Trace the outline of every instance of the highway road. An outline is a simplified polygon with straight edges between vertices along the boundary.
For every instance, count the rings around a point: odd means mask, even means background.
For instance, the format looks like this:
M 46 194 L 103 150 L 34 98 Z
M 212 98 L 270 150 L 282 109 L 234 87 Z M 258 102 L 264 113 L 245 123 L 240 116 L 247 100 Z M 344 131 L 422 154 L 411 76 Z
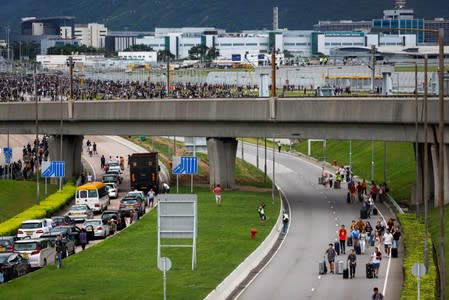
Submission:
M 275 181 L 287 199 L 291 208 L 290 227 L 284 243 L 274 258 L 241 294 L 238 300 L 263 299 L 349 299 L 357 300 L 370 298 L 373 287 L 377 286 L 386 295 L 387 299 L 399 299 L 402 282 L 402 258 L 392 259 L 382 258 L 379 279 L 365 279 L 365 265 L 368 260 L 373 248 L 368 248 L 366 254 L 357 257 L 356 278 L 344 280 L 341 275 L 328 274 L 324 275 L 318 275 L 318 263 L 323 260 L 324 253 L 329 242 L 334 242 L 340 225 L 344 224 L 348 227 L 351 221 L 359 217 L 360 203 L 346 204 L 346 185 L 340 190 L 330 189 L 318 184 L 318 178 L 321 174 L 321 164 L 308 159 L 304 159 L 292 154 L 275 152 Z M 244 159 L 256 166 L 256 147 L 245 143 L 244 148 Z M 268 175 L 272 175 L 272 151 L 268 150 L 267 161 Z M 259 146 L 259 168 L 264 169 L 264 148 Z M 380 204 L 380 210 L 386 219 L 391 216 L 387 208 Z M 341 255 L 336 260 L 346 260 L 348 255 Z M 238 156 L 241 157 L 241 143 L 239 143 Z M 375 219 L 372 215 L 370 223 L 375 224 Z M 404 253 L 400 250 L 400 256 Z

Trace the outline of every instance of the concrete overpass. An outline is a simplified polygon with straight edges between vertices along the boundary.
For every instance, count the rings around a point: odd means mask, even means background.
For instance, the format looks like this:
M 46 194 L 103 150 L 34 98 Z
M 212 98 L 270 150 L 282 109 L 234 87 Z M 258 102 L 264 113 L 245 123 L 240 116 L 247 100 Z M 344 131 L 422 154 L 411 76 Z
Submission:
M 53 141 L 58 145 L 61 118 L 63 121 L 62 132 L 64 136 L 64 159 L 68 165 L 74 166 L 67 174 L 79 175 L 82 135 L 136 135 L 165 136 L 201 136 L 208 137 L 208 151 L 211 158 L 211 184 L 218 183 L 231 188 L 234 186 L 234 161 L 237 142 L 235 137 L 299 138 L 304 139 L 311 138 L 353 140 L 415 141 L 416 135 L 415 127 L 416 117 L 415 112 L 416 102 L 414 98 L 375 97 L 353 98 L 334 97 L 330 98 L 316 97 L 312 98 L 280 98 L 275 100 L 266 98 L 212 99 L 166 99 L 107 101 L 52 102 L 0 103 L 0 133 L 23 134 L 35 134 L 36 106 L 39 123 L 39 134 L 54 135 Z M 438 98 L 428 98 L 428 118 L 429 122 L 428 141 L 430 145 L 431 160 L 429 167 L 433 175 L 430 181 L 437 192 L 437 163 L 438 153 L 435 141 L 438 123 Z M 423 126 L 423 102 L 421 98 L 418 102 L 419 161 L 423 156 L 424 131 Z M 446 161 L 445 174 L 449 175 L 449 150 L 446 144 Z M 445 101 L 445 121 L 449 123 L 449 101 Z M 59 158 L 59 147 L 55 147 L 51 157 Z M 449 203 L 449 176 L 445 176 L 448 189 L 445 194 Z M 445 131 L 445 141 L 449 142 L 449 126 Z M 417 192 L 421 189 L 418 185 Z

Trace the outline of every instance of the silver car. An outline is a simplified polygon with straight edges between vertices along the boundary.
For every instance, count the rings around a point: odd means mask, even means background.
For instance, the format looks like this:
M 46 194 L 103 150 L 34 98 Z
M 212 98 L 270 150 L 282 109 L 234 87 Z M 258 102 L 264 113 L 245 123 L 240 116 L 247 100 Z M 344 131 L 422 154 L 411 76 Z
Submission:
M 82 226 L 87 232 L 88 234 L 93 232 L 93 236 L 97 238 L 106 238 L 110 233 L 108 224 L 103 224 L 103 223 L 102 219 L 89 219 L 91 220 L 86 220 Z
M 91 208 L 88 205 L 84 204 L 78 204 L 72 206 L 67 214 L 67 215 L 71 218 L 76 222 L 83 222 L 88 219 L 92 219 L 93 217 L 93 212 Z

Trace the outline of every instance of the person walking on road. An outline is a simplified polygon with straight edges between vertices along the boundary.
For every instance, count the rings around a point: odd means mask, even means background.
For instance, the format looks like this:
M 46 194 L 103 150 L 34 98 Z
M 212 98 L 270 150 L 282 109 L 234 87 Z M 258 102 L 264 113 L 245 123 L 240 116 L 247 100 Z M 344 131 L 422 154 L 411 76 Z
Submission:
M 383 294 L 379 292 L 378 288 L 376 287 L 374 287 L 373 291 L 372 300 L 385 300 Z
M 221 196 L 222 190 L 220 186 L 220 184 L 217 184 L 215 188 L 214 187 L 213 192 L 215 196 L 216 205 L 219 206 L 221 205 Z
M 374 251 L 371 256 L 371 261 L 374 272 L 374 278 L 378 278 L 378 274 L 382 257 L 382 253 L 379 251 L 378 247 L 375 247 Z
M 147 206 L 151 208 L 153 207 L 154 203 L 154 199 L 155 193 L 153 189 L 151 187 L 147 194 Z
M 289 217 L 286 211 L 284 209 L 283 213 L 283 217 L 282 215 L 283 221 L 283 226 L 282 233 L 284 234 L 288 233 L 287 232 L 289 221 Z
M 327 255 L 328 260 L 330 268 L 330 273 L 333 274 L 334 274 L 335 262 L 336 252 L 334 248 L 332 243 L 329 243 L 328 246 L 329 246 L 327 250 L 325 251 L 325 255 Z
M 80 233 L 79 234 L 79 241 L 83 251 L 84 249 L 85 251 L 85 246 L 86 246 L 88 242 L 87 237 L 87 233 L 85 229 L 86 228 L 82 228 Z
M 390 257 L 391 249 L 393 241 L 393 235 L 389 232 L 391 231 L 387 230 L 386 231 L 383 237 L 384 242 L 385 254 L 385 255 L 387 258 Z
M 345 228 L 345 225 L 342 224 L 340 229 L 339 230 L 339 236 L 340 250 L 342 254 L 345 254 L 345 247 L 347 236 L 347 232 Z
M 350 273 L 350 277 L 352 280 L 355 276 L 356 266 L 357 257 L 355 253 L 354 249 L 351 249 L 351 253 L 349 254 L 348 258 Z

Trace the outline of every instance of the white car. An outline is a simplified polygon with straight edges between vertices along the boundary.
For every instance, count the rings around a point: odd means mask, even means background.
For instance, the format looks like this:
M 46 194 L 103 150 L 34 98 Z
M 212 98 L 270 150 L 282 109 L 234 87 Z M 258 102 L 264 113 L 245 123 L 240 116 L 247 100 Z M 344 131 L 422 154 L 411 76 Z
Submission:
M 70 218 L 76 222 L 83 222 L 88 219 L 92 219 L 93 217 L 93 212 L 88 205 L 84 204 L 78 204 L 72 206 L 67 214 Z
M 26 237 L 33 238 L 38 238 L 44 233 L 49 232 L 52 227 L 52 220 L 50 219 L 36 219 L 32 220 L 29 220 L 22 222 L 17 232 L 17 238 L 22 239 Z
M 91 219 L 85 221 L 82 227 L 88 232 L 88 234 L 92 232 L 93 230 L 94 236 L 94 237 L 105 238 L 110 234 L 109 225 L 107 224 L 103 224 L 103 223 L 102 219 Z
M 19 240 L 15 241 L 14 246 L 14 252 L 20 253 L 24 258 L 28 259 L 31 267 L 35 268 L 44 267 L 50 264 L 55 264 L 56 250 L 54 246 L 53 248 L 51 241 L 47 239 L 43 238 L 41 239 L 27 239 Z
M 116 183 L 112 183 L 113 182 L 109 183 L 105 183 L 107 187 L 106 187 L 107 189 L 109 198 L 116 198 L 118 197 L 119 189 L 118 185 Z

